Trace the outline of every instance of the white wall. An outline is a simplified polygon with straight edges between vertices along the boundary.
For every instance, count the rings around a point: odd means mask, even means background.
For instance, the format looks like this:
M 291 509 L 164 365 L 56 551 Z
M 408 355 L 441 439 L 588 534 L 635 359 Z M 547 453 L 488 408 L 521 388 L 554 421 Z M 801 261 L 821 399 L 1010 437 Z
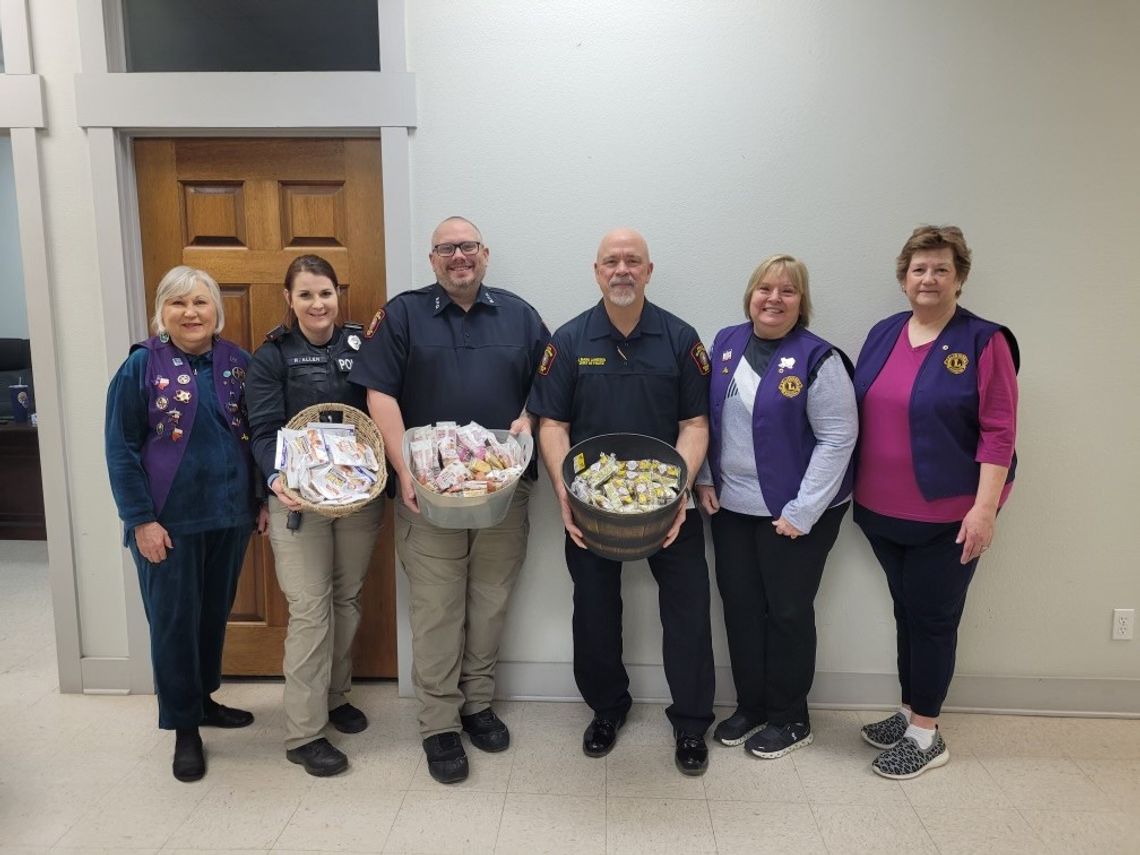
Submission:
M 420 123 L 412 142 L 413 233 L 422 243 L 415 282 L 389 283 L 393 291 L 431 281 L 426 258 L 430 230 L 444 216 L 460 212 L 478 221 L 493 251 L 489 281 L 523 293 L 555 327 L 597 299 L 590 266 L 599 236 L 610 227 L 630 223 L 646 233 L 657 266 L 649 296 L 692 322 L 706 338 L 740 318 L 738 304 L 749 270 L 767 253 L 786 250 L 804 258 L 812 271 L 819 332 L 854 354 L 872 321 L 906 306 L 893 280 L 893 257 L 916 222 L 952 222 L 963 226 L 976 254 L 964 304 L 1014 327 L 1023 353 L 1019 482 L 973 587 L 961 636 L 959 673 L 985 676 L 1135 678 L 1140 674 L 1140 643 L 1109 642 L 1110 609 L 1140 606 L 1140 577 L 1129 531 L 1140 476 L 1138 362 L 1129 345 L 1140 310 L 1140 286 L 1130 256 L 1140 195 L 1140 119 L 1129 87 L 1140 78 L 1140 8 L 1131 0 L 1107 0 L 1078 7 L 1062 2 L 959 2 L 947 12 L 901 0 L 853 3 L 757 2 L 456 2 L 417 0 L 406 3 L 409 69 L 417 74 Z M 119 530 L 106 482 L 100 436 L 106 368 L 87 144 L 75 123 L 73 75 L 79 70 L 75 0 L 38 0 L 30 5 L 35 70 L 44 76 L 48 128 L 40 137 L 47 235 L 57 315 L 84 656 L 127 656 Z M 862 538 L 848 524 L 833 554 L 819 600 L 821 672 L 891 674 L 894 632 L 884 583 Z M 508 669 L 546 662 L 559 679 L 520 686 L 558 693 L 568 674 L 570 593 L 556 511 L 546 485 L 533 502 L 531 548 L 504 644 Z M 626 570 L 627 661 L 652 666 L 660 662 L 655 592 L 643 564 Z M 717 613 L 717 661 L 728 663 Z
M 1140 32 L 1139 6 L 1127 0 L 1091 4 L 968 1 L 945 7 L 889 0 L 855 3 L 749 2 L 511 2 L 456 4 L 438 0 L 408 5 L 409 69 L 417 73 L 421 122 L 413 143 L 414 231 L 426 250 L 431 227 L 446 214 L 462 213 L 478 221 L 492 250 L 488 280 L 526 295 L 554 327 L 599 297 L 589 269 L 600 234 L 614 225 L 633 224 L 646 234 L 656 267 L 648 296 L 693 323 L 708 342 L 719 328 L 742 319 L 739 301 L 749 272 L 765 254 L 788 250 L 808 262 L 818 313 L 815 328 L 854 356 L 873 321 L 907 307 L 893 279 L 893 260 L 914 224 L 959 223 L 974 249 L 975 265 L 962 302 L 976 312 L 1010 324 L 1023 353 L 1019 480 L 971 593 L 960 639 L 959 672 L 983 675 L 1138 677 L 1140 647 L 1108 640 L 1111 608 L 1140 605 L 1140 569 L 1129 532 L 1140 465 L 1135 429 L 1140 410 L 1134 375 L 1140 361 L 1127 345 L 1140 314 L 1140 284 L 1126 249 L 1136 243 L 1140 120 L 1128 87 L 1140 78 L 1140 60 L 1131 48 Z M 868 548 L 849 520 L 829 563 L 819 602 L 820 671 L 890 673 L 894 663 L 893 623 L 885 584 Z M 564 662 L 570 658 L 570 591 L 553 502 L 545 490 L 534 506 L 530 553 L 504 647 L 509 660 Z M 660 663 L 654 586 L 643 563 L 626 572 L 628 662 Z M 425 259 L 415 284 L 431 281 Z M 719 626 L 718 663 L 728 663 Z
M 0 258 L 3 262 L 0 274 L 0 328 L 0 337 L 28 338 L 28 330 L 15 195 L 11 141 L 7 134 L 0 132 Z M 4 69 L 0 63 L 0 73 Z

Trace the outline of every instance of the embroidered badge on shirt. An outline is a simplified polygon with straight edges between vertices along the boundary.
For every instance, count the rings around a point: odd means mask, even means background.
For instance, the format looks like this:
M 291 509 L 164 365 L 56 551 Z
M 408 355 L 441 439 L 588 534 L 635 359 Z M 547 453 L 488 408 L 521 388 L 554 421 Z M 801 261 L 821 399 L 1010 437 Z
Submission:
M 545 347 L 538 371 L 539 374 L 544 376 L 548 374 L 557 354 L 556 348 L 549 342 Z
M 802 380 L 798 376 L 790 375 L 780 381 L 778 388 L 781 394 L 788 398 L 793 398 L 800 394 L 803 388 Z
M 376 313 L 370 323 L 368 328 L 365 333 L 365 338 L 370 339 L 375 333 L 386 316 L 385 309 L 381 308 Z
M 969 363 L 969 359 L 964 353 L 956 352 L 947 356 L 944 362 L 945 367 L 953 374 L 958 375 L 964 373 Z
M 708 375 L 711 370 L 711 366 L 707 351 L 702 343 L 698 341 L 696 345 L 691 350 L 690 354 L 702 375 Z
M 604 366 L 606 363 L 606 357 L 579 357 L 578 362 L 579 366 Z

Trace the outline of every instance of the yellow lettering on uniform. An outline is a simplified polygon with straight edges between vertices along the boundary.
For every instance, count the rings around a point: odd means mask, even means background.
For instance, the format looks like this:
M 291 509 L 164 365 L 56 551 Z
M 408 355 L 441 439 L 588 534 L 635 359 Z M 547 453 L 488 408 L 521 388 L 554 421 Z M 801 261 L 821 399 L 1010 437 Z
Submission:
M 606 363 L 606 357 L 578 357 L 578 364 L 581 366 L 604 366 Z

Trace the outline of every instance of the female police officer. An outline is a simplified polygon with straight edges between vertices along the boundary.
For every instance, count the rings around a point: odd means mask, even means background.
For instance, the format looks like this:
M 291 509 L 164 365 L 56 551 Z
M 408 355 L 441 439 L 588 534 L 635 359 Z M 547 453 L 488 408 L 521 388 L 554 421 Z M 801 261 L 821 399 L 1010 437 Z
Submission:
M 335 775 L 348 767 L 347 757 L 320 734 L 327 722 L 343 733 L 357 733 L 368 727 L 366 715 L 346 700 L 351 686 L 351 647 L 360 619 L 360 596 L 380 522 L 381 501 L 373 502 L 352 514 L 333 519 L 311 512 L 302 513 L 299 527 L 287 525 L 291 512 L 299 512 L 300 505 L 284 493 L 274 462 L 276 432 L 302 409 L 321 403 L 343 403 L 364 409 L 366 391 L 346 380 L 361 341 L 359 324 L 336 325 L 339 309 L 337 276 L 329 262 L 315 255 L 303 255 L 294 260 L 286 272 L 284 297 L 288 306 L 285 323 L 270 332 L 253 357 L 248 376 L 247 393 L 254 457 L 275 495 L 270 500 L 270 536 L 279 584 L 289 603 L 290 614 L 283 661 L 287 758 L 315 776 Z

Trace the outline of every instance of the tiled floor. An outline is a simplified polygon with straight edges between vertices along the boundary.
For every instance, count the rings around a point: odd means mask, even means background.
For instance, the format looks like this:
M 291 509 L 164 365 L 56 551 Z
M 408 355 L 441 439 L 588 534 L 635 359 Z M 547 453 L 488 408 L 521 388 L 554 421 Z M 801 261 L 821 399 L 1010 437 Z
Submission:
M 393 684 L 364 684 L 354 694 L 373 722 L 362 735 L 332 737 L 353 760 L 349 772 L 334 779 L 314 780 L 284 759 L 278 683 L 229 683 L 220 698 L 256 712 L 256 725 L 241 731 L 205 731 L 210 773 L 198 784 L 178 784 L 169 773 L 172 738 L 156 731 L 153 697 L 61 696 L 55 689 L 54 657 L 42 545 L 0 544 L 0 853 L 306 852 L 441 853 L 844 853 L 871 852 L 1010 853 L 1140 853 L 1140 722 L 946 714 L 942 724 L 954 759 L 949 765 L 908 783 L 877 779 L 868 768 L 875 752 L 858 737 L 858 726 L 879 713 L 814 711 L 815 744 L 777 762 L 751 759 L 740 749 L 713 748 L 710 771 L 701 779 L 685 779 L 674 770 L 668 728 L 659 705 L 636 705 L 613 754 L 601 761 L 584 757 L 577 746 L 589 716 L 581 704 L 510 702 L 495 705 L 513 730 L 513 748 L 497 756 L 471 751 L 471 778 L 462 785 L 438 786 L 426 775 L 415 724 L 415 702 L 398 698 Z

